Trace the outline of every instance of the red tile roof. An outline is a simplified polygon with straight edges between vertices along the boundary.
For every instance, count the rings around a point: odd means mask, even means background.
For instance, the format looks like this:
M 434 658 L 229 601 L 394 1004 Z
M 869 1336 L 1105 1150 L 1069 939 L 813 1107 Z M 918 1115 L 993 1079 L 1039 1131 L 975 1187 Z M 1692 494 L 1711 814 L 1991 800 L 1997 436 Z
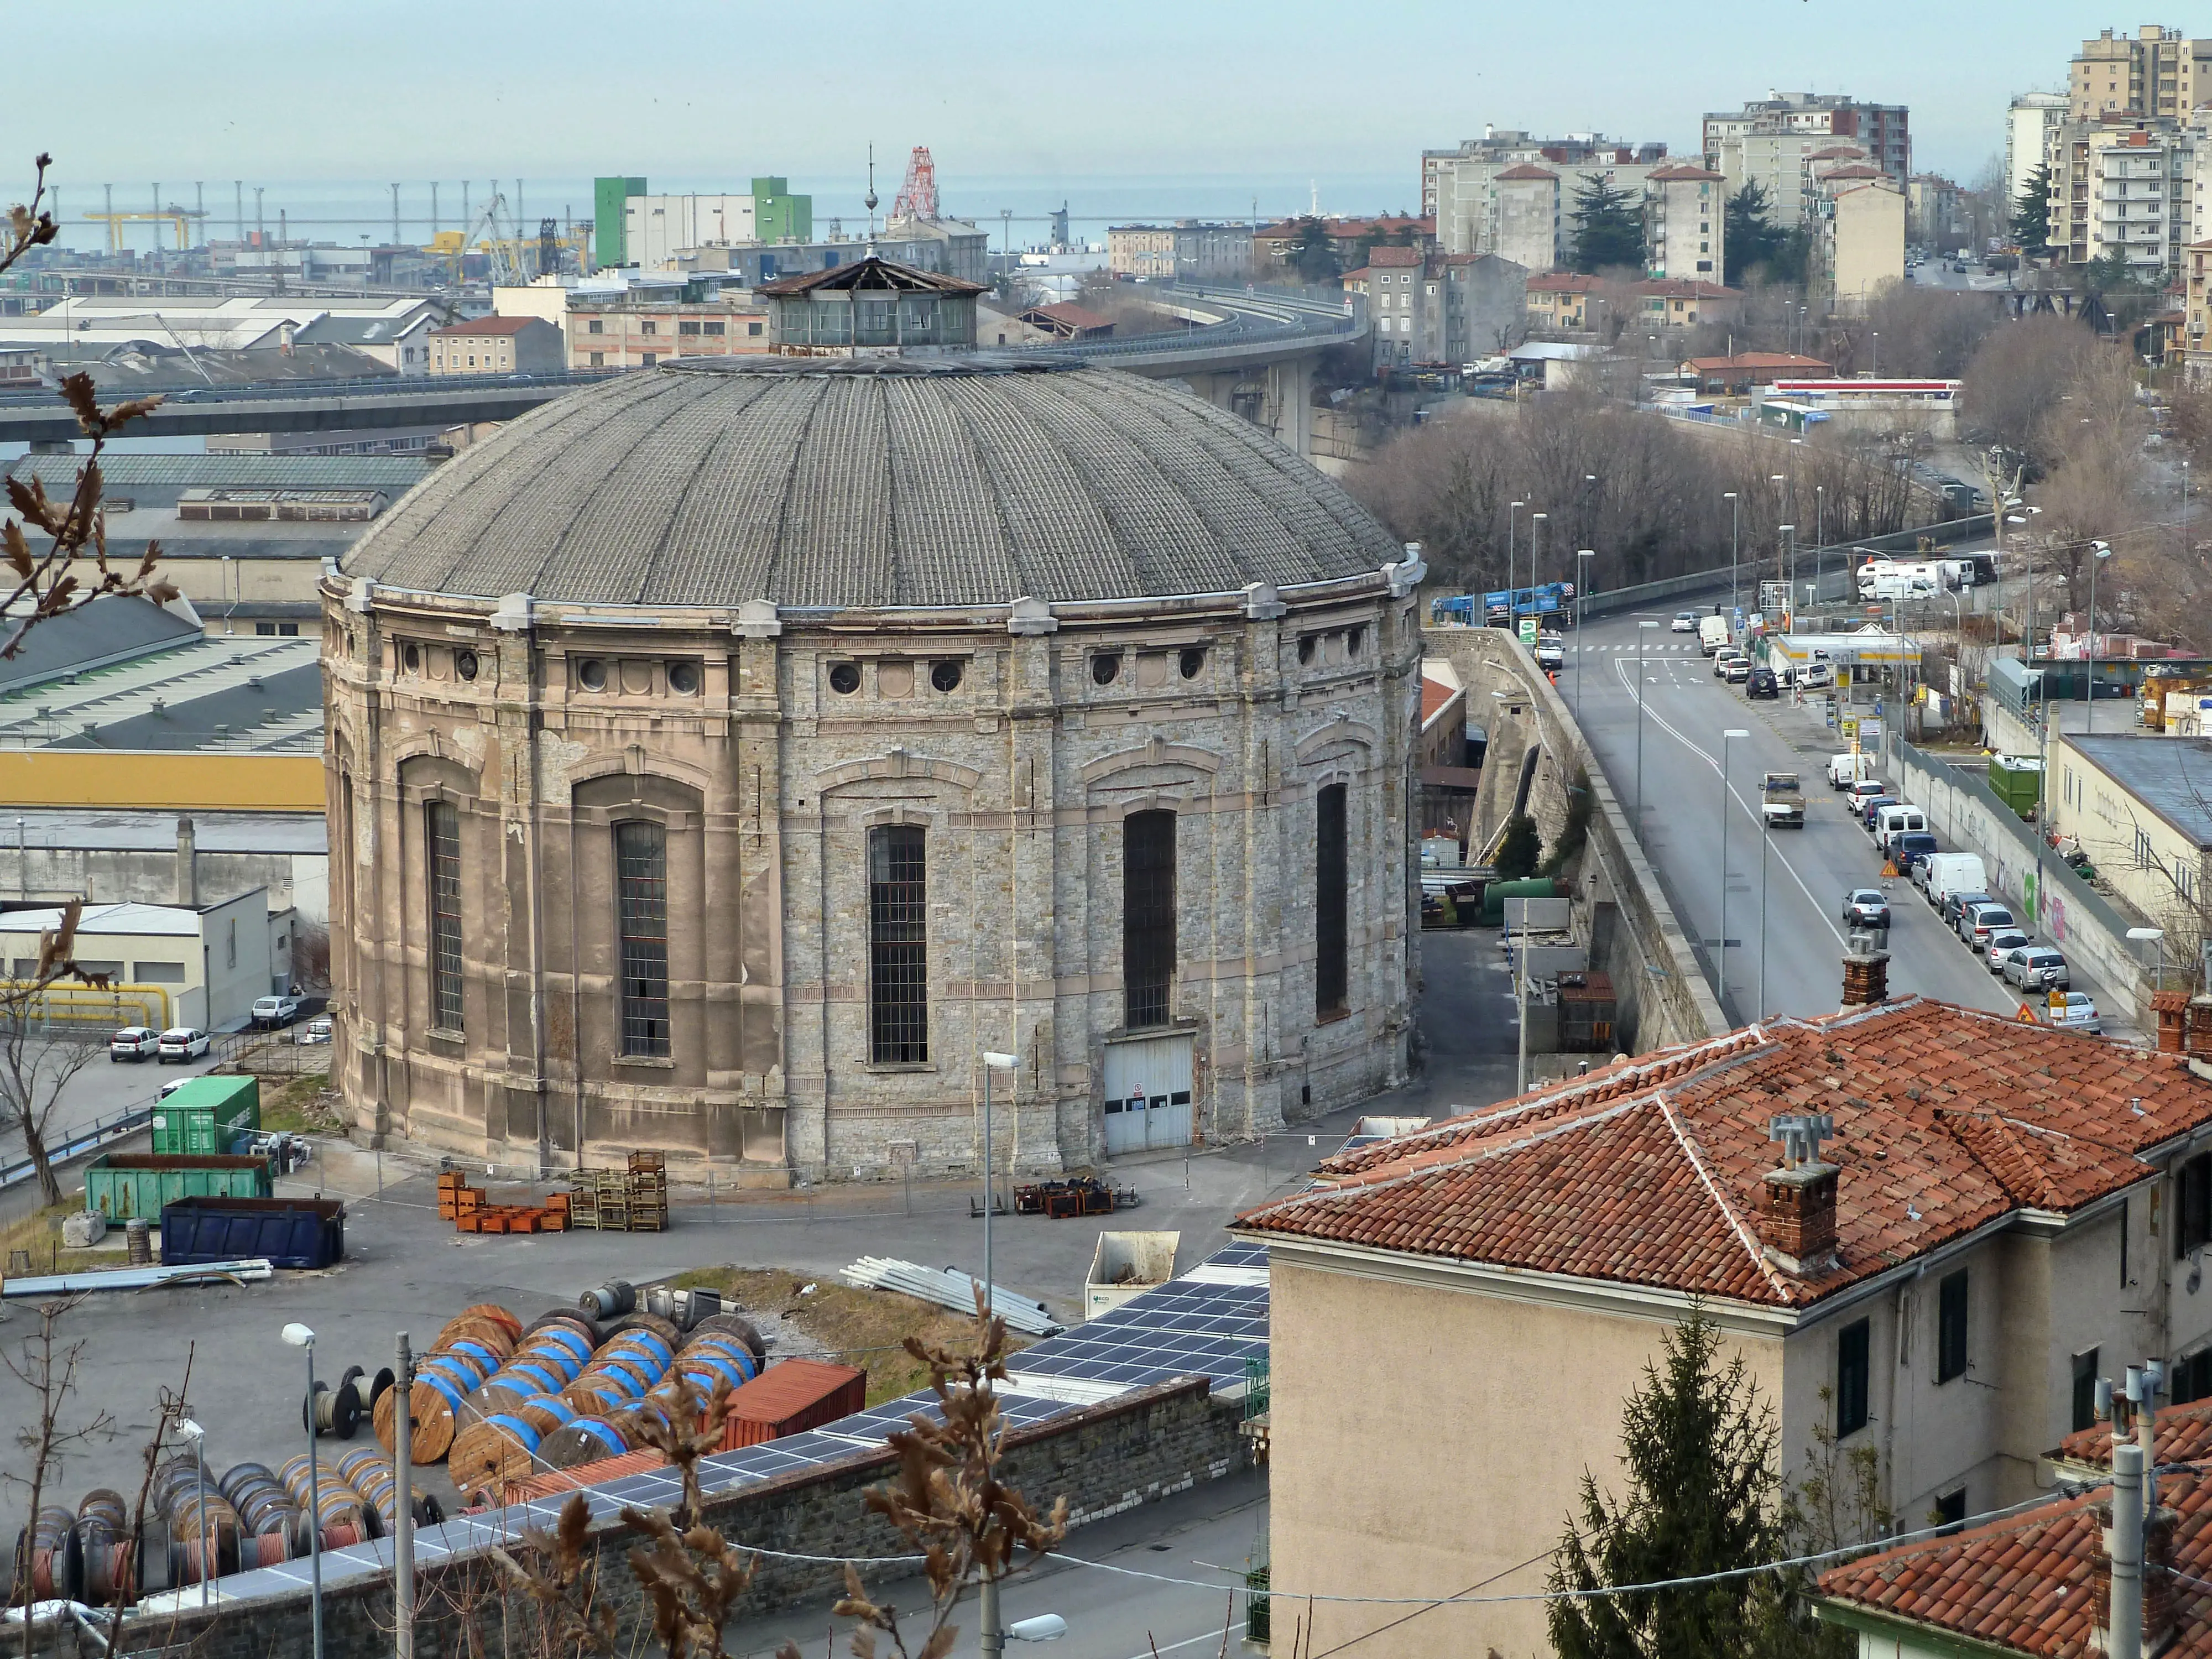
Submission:
M 1820 1579 L 1820 1594 L 1832 1600 L 2049 1659 L 2084 1659 L 2093 1652 L 2091 1630 L 2102 1621 L 2094 1581 L 2102 1490 L 2094 1489 L 1962 1534 L 1886 1551 L 1831 1570 Z M 2159 1503 L 2178 1514 L 2172 1547 L 2177 1638 L 2165 1651 L 2170 1659 L 2204 1659 L 2212 1654 L 2212 1598 L 2185 1581 L 2212 1578 L 2212 1480 L 2203 1471 L 2172 1467 L 2203 1462 L 2212 1452 L 2212 1402 L 2164 1410 L 2156 1420 Z M 2088 1471 L 2110 1468 L 2111 1426 L 2101 1425 L 2068 1437 L 2052 1457 Z
M 1808 159 L 1813 161 L 1831 160 L 1848 158 L 1864 158 L 1868 152 L 1857 147 L 1844 145 L 1829 147 L 1813 152 Z
M 1521 164 L 1504 170 L 1496 175 L 1496 182 L 1533 180 L 1549 180 L 1556 182 L 1559 175 L 1548 170 L 1528 164 Z
M 1527 291 L 1536 292 L 1584 293 L 1596 290 L 1603 285 L 1601 278 L 1594 275 L 1565 271 L 1555 271 L 1529 276 L 1526 284 Z
M 1651 181 L 1674 182 L 1725 181 L 1723 173 L 1693 164 L 1681 163 L 1656 169 L 1647 176 Z
M 1421 681 L 1421 723 L 1424 730 L 1434 717 L 1441 713 L 1462 695 L 1461 689 L 1424 676 Z
M 544 320 L 536 317 L 493 316 L 475 318 L 431 331 L 433 337 L 463 336 L 509 336 L 518 334 L 532 323 Z
M 1370 248 L 1368 257 L 1370 268 L 1418 266 L 1422 264 L 1425 257 L 1421 249 L 1407 246 L 1379 246 Z
M 1861 163 L 1856 163 L 1829 169 L 1820 176 L 1825 181 L 1844 179 L 1871 179 L 1886 177 L 1881 169 Z
M 2212 1087 L 2165 1056 L 1933 1000 L 1913 997 L 1820 1019 L 1780 1018 L 1705 1042 L 1657 1051 L 1582 1079 L 1329 1160 L 1322 1170 L 1333 1184 L 1248 1211 L 1240 1224 L 1257 1235 L 1317 1239 L 1784 1306 L 1802 1306 L 2022 1210 L 2066 1212 L 2153 1176 L 2142 1151 L 2212 1120 Z M 1810 1278 L 1789 1275 L 1764 1256 L 1754 1226 L 1765 1175 L 1779 1162 L 1766 1130 L 1776 1115 L 1832 1112 L 1838 1133 L 1823 1155 L 1838 1166 L 1838 1266 Z
M 1659 278 L 1642 280 L 1632 285 L 1632 290 L 1639 295 L 1664 297 L 1715 299 L 1741 299 L 1744 297 L 1743 290 L 1686 278 Z

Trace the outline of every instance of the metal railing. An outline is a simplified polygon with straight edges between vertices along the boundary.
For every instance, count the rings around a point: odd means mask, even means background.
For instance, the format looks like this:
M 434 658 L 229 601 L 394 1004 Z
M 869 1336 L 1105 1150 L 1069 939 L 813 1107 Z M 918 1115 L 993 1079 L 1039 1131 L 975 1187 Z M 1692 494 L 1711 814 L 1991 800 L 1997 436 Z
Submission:
M 55 1166 L 96 1151 L 149 1126 L 154 1111 L 150 1105 L 119 1114 L 111 1118 L 97 1120 L 91 1126 L 69 1132 L 65 1138 L 48 1146 L 48 1162 Z M 3 1191 L 33 1175 L 36 1166 L 27 1157 L 0 1166 L 0 1191 Z

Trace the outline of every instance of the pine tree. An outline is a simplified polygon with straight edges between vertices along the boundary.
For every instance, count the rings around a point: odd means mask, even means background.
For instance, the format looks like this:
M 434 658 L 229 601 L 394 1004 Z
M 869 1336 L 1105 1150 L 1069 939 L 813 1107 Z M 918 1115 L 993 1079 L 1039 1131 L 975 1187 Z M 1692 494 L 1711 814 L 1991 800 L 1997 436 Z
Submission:
M 1291 251 L 1291 262 L 1303 282 L 1310 285 L 1324 285 L 1336 280 L 1340 273 L 1334 249 L 1325 227 L 1319 220 L 1308 218 L 1303 222 L 1297 240 Z
M 2052 173 L 2047 162 L 2034 168 L 2018 198 L 2011 205 L 2009 232 L 2023 254 L 2042 254 L 2049 252 L 2049 198 Z
M 1509 818 L 1492 865 L 1499 879 L 1517 881 L 1533 875 L 1540 855 L 1540 835 L 1534 819 L 1525 813 Z
M 1723 1363 L 1719 1332 L 1696 1310 L 1666 1338 L 1663 1367 L 1646 1366 L 1644 1383 L 1626 1404 L 1623 1421 L 1624 1497 L 1609 1500 L 1586 1471 L 1577 1507 L 1553 1556 L 1549 1588 L 1554 1592 L 1595 1589 L 1711 1574 L 1780 1558 L 1786 1551 L 1776 1467 L 1777 1429 L 1772 1407 L 1760 1398 L 1741 1356 Z M 1762 1574 L 1712 1583 L 1551 1603 L 1549 1632 L 1560 1659 L 1705 1659 L 1705 1656 L 1817 1653 L 1823 1634 L 1806 1629 L 1788 1589 Z
M 1763 187 L 1755 181 L 1748 181 L 1725 203 L 1725 283 L 1739 287 L 1748 272 L 1773 264 L 1782 249 L 1785 234 L 1767 222 L 1768 199 Z
M 1573 269 L 1587 275 L 1606 268 L 1632 267 L 1641 275 L 1644 264 L 1644 226 L 1640 206 L 1626 191 L 1609 183 L 1602 175 L 1586 175 L 1577 194 L 1571 217 L 1574 224 Z

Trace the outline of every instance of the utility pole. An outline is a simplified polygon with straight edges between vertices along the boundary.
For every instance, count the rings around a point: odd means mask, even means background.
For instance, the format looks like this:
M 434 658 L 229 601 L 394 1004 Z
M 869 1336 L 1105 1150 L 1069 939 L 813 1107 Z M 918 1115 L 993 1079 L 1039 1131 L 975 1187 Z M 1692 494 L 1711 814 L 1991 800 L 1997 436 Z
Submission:
M 397 1334 L 395 1382 L 398 1407 L 394 1415 L 393 1468 L 395 1476 L 393 1543 L 395 1570 L 395 1659 L 414 1659 L 416 1600 L 411 1469 L 411 1420 L 406 1404 L 414 1378 L 414 1364 L 408 1333 Z

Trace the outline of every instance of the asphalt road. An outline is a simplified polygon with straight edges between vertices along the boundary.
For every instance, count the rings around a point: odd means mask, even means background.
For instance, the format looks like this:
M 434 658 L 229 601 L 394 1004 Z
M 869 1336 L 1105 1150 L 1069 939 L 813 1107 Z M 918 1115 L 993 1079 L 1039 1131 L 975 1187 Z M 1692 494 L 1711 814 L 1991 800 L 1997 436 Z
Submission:
M 1718 681 L 1692 636 L 1668 632 L 1669 608 L 1646 637 L 1644 717 L 1642 722 L 1643 841 L 1685 931 L 1701 944 L 1705 970 L 1735 1024 L 1772 1014 L 1821 1014 L 1838 1008 L 1847 932 L 1840 913 L 1847 890 L 1879 883 L 1880 857 L 1825 781 L 1825 759 L 1842 745 L 1787 700 L 1748 702 L 1741 688 Z M 1570 638 L 1559 688 L 1572 708 L 1579 698 L 1583 725 L 1618 796 L 1634 814 L 1638 786 L 1637 616 L 1596 620 Z M 1907 881 L 1893 882 L 1890 988 L 2010 1014 L 2020 1000 L 1948 931 Z M 1794 769 L 1803 781 L 1808 809 L 1804 830 L 1765 833 L 1759 813 L 1761 773 Z M 1723 744 L 1723 732 L 1734 728 L 1749 735 Z M 1729 769 L 1723 812 L 1723 749 Z

